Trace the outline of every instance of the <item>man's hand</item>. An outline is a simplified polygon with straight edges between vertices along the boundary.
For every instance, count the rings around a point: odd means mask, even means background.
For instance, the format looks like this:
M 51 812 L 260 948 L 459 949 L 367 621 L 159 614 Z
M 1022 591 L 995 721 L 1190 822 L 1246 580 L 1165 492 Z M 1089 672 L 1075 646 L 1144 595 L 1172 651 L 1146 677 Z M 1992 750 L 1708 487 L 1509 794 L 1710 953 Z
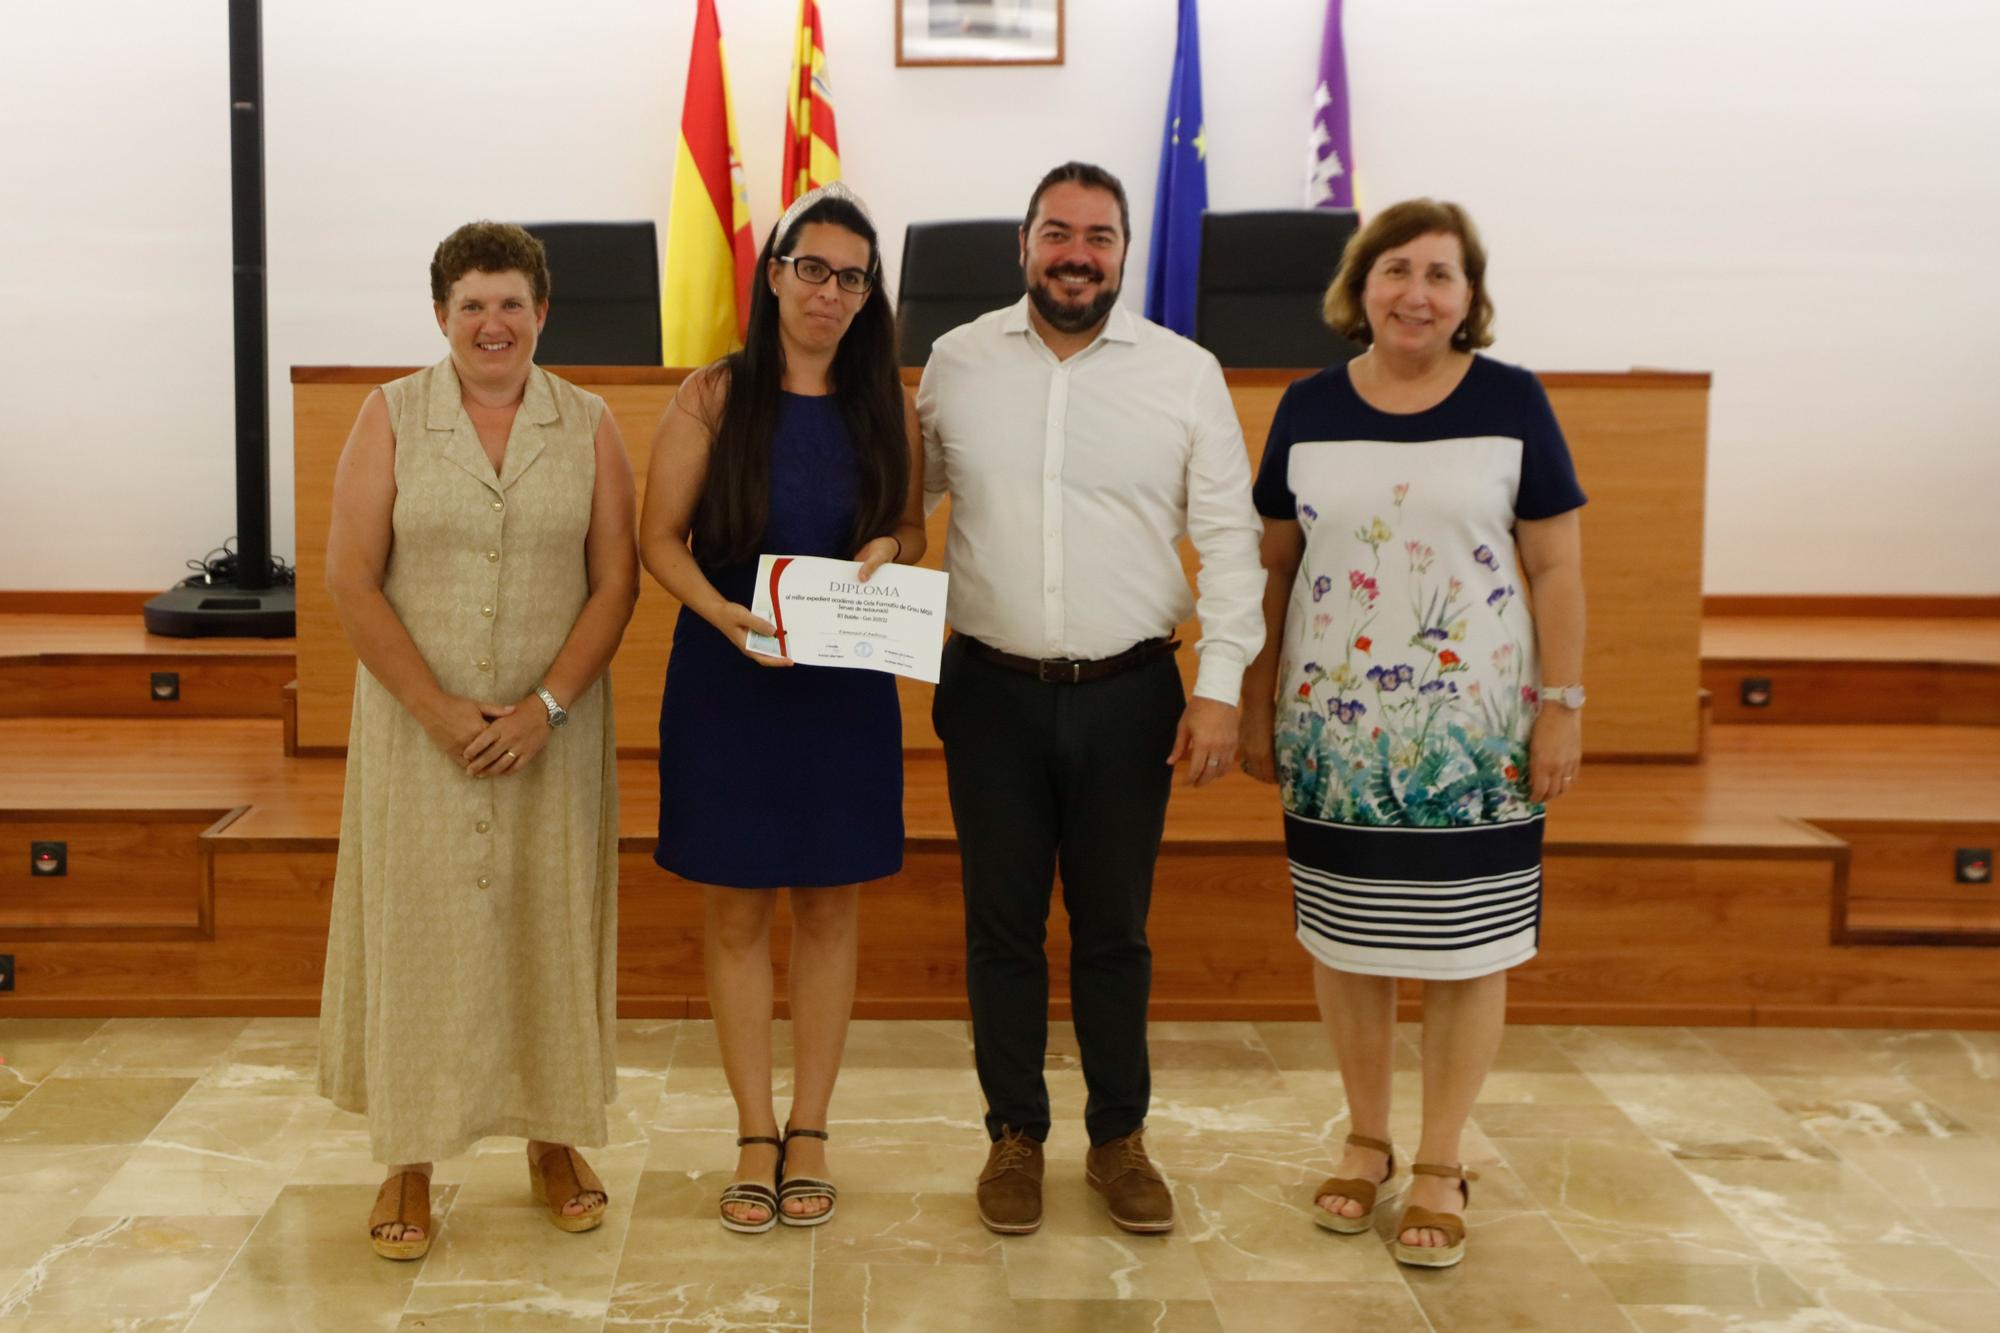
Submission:
M 1166 762 L 1171 766 L 1186 761 L 1189 766 L 1182 780 L 1185 785 L 1203 786 L 1226 773 L 1236 756 L 1238 733 L 1238 708 L 1209 699 L 1197 697 L 1189 701 L 1178 725 L 1174 747 Z

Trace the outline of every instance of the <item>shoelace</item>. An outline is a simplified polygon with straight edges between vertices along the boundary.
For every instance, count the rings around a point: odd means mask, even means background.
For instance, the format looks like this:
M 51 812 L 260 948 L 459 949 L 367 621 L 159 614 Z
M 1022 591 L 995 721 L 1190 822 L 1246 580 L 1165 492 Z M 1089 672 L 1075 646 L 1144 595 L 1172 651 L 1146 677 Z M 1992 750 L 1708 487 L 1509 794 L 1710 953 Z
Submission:
M 999 1143 L 999 1155 L 995 1163 L 995 1169 L 1001 1171 L 1024 1166 L 1032 1159 L 1035 1144 L 1023 1134 L 1006 1135 Z

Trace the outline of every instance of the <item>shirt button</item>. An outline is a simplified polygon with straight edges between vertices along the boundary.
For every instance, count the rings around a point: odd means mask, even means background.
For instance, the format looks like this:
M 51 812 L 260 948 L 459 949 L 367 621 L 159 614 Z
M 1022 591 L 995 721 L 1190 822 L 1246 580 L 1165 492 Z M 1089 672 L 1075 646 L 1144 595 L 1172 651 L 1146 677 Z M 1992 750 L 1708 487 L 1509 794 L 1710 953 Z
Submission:
M 491 506 L 494 511 L 501 511 L 504 507 L 504 500 L 496 499 L 491 502 Z
M 1060 590 L 1059 585 L 1053 584 L 1049 584 L 1046 589 L 1047 593 L 1052 594 L 1057 594 Z
M 500 558 L 500 553 L 496 550 L 491 550 L 485 555 L 489 563 L 497 563 Z
M 477 669 L 482 672 L 490 672 L 492 668 L 491 660 L 481 658 L 477 663 Z
M 477 880 L 477 887 L 482 891 L 490 888 L 490 878 L 483 876 Z
M 488 618 L 492 618 L 495 614 L 495 609 L 492 605 L 482 606 L 481 612 L 482 616 Z
M 490 825 L 488 821 L 482 820 L 475 823 L 475 831 L 483 835 L 489 831 Z

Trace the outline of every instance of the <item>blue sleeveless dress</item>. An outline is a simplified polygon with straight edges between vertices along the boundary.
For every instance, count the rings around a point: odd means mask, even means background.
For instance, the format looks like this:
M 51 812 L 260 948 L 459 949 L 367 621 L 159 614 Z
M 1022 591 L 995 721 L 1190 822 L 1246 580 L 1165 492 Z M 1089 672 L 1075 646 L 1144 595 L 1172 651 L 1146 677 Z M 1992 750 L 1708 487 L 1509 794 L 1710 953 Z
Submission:
M 892 875 L 901 868 L 904 844 L 901 708 L 893 675 L 874 671 L 808 666 L 769 669 L 752 662 L 703 619 L 683 607 L 675 628 L 660 717 L 660 825 L 655 860 L 663 869 L 695 882 L 741 888 L 818 887 L 864 882 Z M 787 394 L 781 400 L 772 444 L 770 508 L 762 552 L 849 559 L 859 472 L 851 437 L 835 397 Z M 730 566 L 702 566 L 721 595 L 744 606 L 751 605 L 755 559 Z

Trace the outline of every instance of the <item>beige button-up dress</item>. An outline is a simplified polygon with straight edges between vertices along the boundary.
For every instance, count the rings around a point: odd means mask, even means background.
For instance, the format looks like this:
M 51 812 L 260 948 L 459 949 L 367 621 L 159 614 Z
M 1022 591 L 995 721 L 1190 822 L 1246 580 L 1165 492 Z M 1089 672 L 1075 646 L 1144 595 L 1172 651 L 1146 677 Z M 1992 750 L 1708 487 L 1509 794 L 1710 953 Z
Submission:
M 320 1090 L 342 1108 L 368 1114 L 375 1158 L 394 1164 L 454 1157 L 488 1134 L 594 1146 L 606 1142 L 606 1106 L 616 1095 L 614 1060 L 617 800 L 611 695 L 603 678 L 568 705 L 569 721 L 517 776 L 470 779 L 364 667 L 358 667 L 321 1016 Z M 497 478 L 464 408 L 450 359 L 383 387 L 396 439 L 393 539 L 383 590 L 442 689 L 478 701 L 515 702 L 537 687 L 588 596 L 585 548 L 595 476 L 594 443 L 604 401 L 537 368 L 532 370 Z

